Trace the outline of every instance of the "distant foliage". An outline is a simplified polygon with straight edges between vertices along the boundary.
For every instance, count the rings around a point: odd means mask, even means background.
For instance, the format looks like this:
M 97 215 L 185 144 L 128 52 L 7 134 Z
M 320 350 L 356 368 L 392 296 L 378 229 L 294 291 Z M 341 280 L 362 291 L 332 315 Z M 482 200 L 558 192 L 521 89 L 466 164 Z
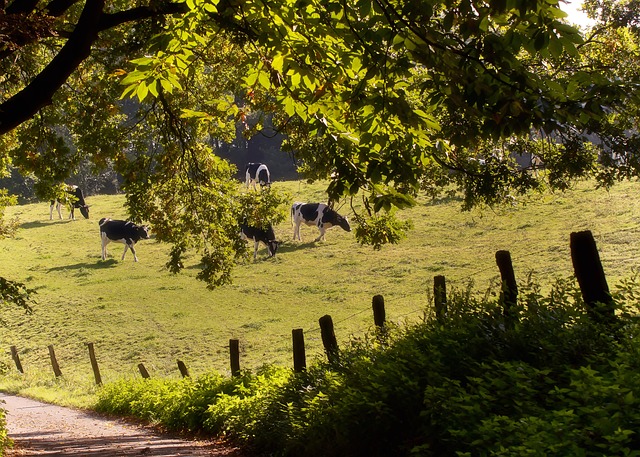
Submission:
M 179 430 L 203 431 L 230 439 L 271 455 L 304 456 L 387 456 L 498 455 L 511 456 L 584 455 L 636 455 L 640 447 L 640 347 L 637 343 L 640 329 L 629 311 L 638 312 L 637 300 L 620 304 L 621 332 L 598 326 L 589 319 L 574 281 L 558 280 L 547 295 L 540 294 L 540 287 L 530 280 L 519 286 L 518 325 L 505 326 L 502 310 L 491 290 L 483 297 L 468 290 L 451 292 L 446 319 L 440 322 L 428 317 L 419 325 L 389 328 L 384 337 L 375 333 L 352 341 L 342 349 L 337 362 L 312 365 L 305 373 L 295 374 L 288 368 L 267 367 L 229 380 L 213 373 L 194 380 L 170 381 L 126 381 L 106 386 L 100 393 L 99 410 L 136 415 Z M 626 282 L 615 296 L 630 295 L 635 285 Z

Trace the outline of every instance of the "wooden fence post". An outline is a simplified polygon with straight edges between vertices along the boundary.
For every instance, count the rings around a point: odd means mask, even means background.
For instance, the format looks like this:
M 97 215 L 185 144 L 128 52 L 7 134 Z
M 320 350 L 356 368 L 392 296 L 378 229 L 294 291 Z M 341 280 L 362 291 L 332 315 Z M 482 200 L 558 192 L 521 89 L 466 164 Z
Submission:
M 180 372 L 183 378 L 189 377 L 189 373 L 187 368 L 184 362 L 180 360 L 177 360 L 177 364 Z
M 238 376 L 240 373 L 240 360 L 239 339 L 230 339 L 229 342 L 230 360 L 230 364 L 231 372 L 232 376 Z
M 442 321 L 446 317 L 448 309 L 447 310 L 446 287 L 446 280 L 444 275 L 438 275 L 434 277 L 434 303 L 437 321 Z
M 56 377 L 60 377 L 62 374 L 57 361 L 53 345 L 49 345 L 48 348 L 49 353 L 53 370 Z
M 298 373 L 304 371 L 306 368 L 306 358 L 304 338 L 303 329 L 293 329 L 292 332 L 293 354 L 294 372 Z
M 384 297 L 381 295 L 375 295 L 372 300 L 372 305 L 375 325 L 380 329 L 383 329 L 385 324 L 386 316 L 385 308 L 384 303 Z
M 583 296 L 588 312 L 594 320 L 601 323 L 610 324 L 616 321 L 614 301 L 611 296 L 594 238 L 590 231 L 583 231 L 570 233 L 570 248 L 574 272 Z
M 89 354 L 90 359 L 92 367 L 94 373 L 95 381 L 97 385 L 101 385 L 102 383 L 99 367 L 97 361 L 95 354 L 94 348 L 94 344 L 92 342 L 88 343 L 87 343 Z
M 501 275 L 502 283 L 502 292 L 501 290 L 500 300 L 503 307 L 503 314 L 507 321 L 512 321 L 517 319 L 516 313 L 514 309 L 517 304 L 517 298 L 518 292 L 516 280 L 511 258 L 509 251 L 497 251 L 495 257 Z
M 321 334 L 322 340 L 329 362 L 332 363 L 337 362 L 339 357 L 338 351 L 338 347 L 333 325 L 332 319 L 330 315 L 325 315 L 319 319 L 319 323 L 321 328 Z
M 138 366 L 139 371 L 141 375 L 144 379 L 149 379 L 150 377 L 150 376 L 147 370 L 143 364 L 144 363 L 139 363 Z
M 20 373 L 24 373 L 23 369 L 18 353 L 16 346 L 12 346 L 10 347 L 12 358 L 16 366 L 16 367 Z

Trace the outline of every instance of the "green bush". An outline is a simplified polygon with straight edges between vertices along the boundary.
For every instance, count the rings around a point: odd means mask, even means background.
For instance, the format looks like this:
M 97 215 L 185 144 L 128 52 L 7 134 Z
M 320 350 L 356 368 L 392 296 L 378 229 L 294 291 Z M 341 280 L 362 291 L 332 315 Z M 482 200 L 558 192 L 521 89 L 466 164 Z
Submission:
M 0 407 L 0 456 L 4 456 L 6 449 L 10 448 L 13 444 L 12 440 L 8 436 L 6 426 L 6 411 Z
M 420 325 L 388 329 L 354 340 L 341 350 L 337 361 L 316 364 L 300 375 L 284 368 L 270 367 L 232 379 L 213 374 L 195 380 L 167 381 L 129 381 L 105 387 L 101 393 L 100 408 L 156 421 L 172 428 L 202 431 L 242 443 L 257 451 L 286 456 L 476 456 L 548 456 L 640 455 L 640 359 L 639 330 L 635 320 L 638 302 L 635 282 L 626 283 L 615 295 L 616 299 L 629 298 L 621 308 L 619 323 L 613 329 L 591 321 L 573 281 L 558 281 L 547 295 L 540 294 L 540 288 L 530 281 L 520 286 L 520 302 L 512 314 L 518 319 L 506 321 L 496 293 L 477 296 L 469 290 L 450 293 L 446 320 L 425 319 Z

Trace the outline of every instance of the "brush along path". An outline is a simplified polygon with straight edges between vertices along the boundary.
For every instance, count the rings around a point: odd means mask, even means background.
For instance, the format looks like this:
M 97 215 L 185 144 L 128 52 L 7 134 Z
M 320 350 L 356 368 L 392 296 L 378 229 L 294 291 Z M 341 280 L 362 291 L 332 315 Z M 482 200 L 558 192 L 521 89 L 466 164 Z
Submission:
M 14 448 L 7 452 L 7 457 L 24 456 L 65 456 L 116 457 L 137 455 L 171 457 L 178 456 L 207 457 L 242 457 L 238 450 L 208 441 L 187 440 L 159 433 L 150 427 L 136 425 L 117 419 L 109 419 L 94 413 L 47 404 L 25 398 L 0 393 L 0 407 L 6 410 L 7 429 L 9 437 L 14 440 Z

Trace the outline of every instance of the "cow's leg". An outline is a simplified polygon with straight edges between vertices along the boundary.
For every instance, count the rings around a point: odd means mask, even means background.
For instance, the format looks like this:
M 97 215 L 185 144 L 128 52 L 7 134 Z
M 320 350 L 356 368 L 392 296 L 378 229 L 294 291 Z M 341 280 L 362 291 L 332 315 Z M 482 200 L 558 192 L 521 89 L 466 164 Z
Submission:
M 301 240 L 300 229 L 301 221 L 296 221 L 294 227 L 294 240 L 299 239 L 297 240 L 303 241 Z
M 101 242 L 102 248 L 102 259 L 103 261 L 106 260 L 107 255 L 106 246 L 107 245 L 109 241 L 107 237 L 103 235 L 102 238 L 102 244 Z
M 53 211 L 55 203 L 55 201 L 51 201 L 50 204 L 50 220 L 52 220 Z
M 260 242 L 258 240 L 254 240 L 254 261 L 257 260 L 257 254 Z
M 127 246 L 130 249 L 134 257 L 134 262 L 138 262 L 138 261 L 135 249 L 134 247 L 135 243 L 131 240 L 131 242 L 125 244 L 125 255 L 126 253 Z M 123 255 L 123 261 L 124 259 L 124 253 Z
M 319 227 L 320 233 L 320 234 L 315 240 L 315 242 L 322 241 L 320 240 L 324 241 L 325 239 L 325 231 L 326 231 L 324 227 L 322 226 Z

